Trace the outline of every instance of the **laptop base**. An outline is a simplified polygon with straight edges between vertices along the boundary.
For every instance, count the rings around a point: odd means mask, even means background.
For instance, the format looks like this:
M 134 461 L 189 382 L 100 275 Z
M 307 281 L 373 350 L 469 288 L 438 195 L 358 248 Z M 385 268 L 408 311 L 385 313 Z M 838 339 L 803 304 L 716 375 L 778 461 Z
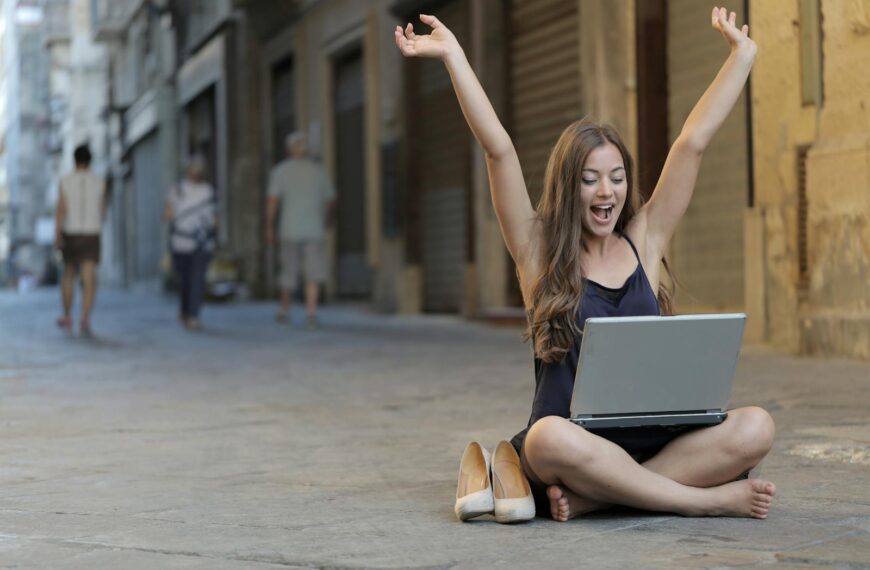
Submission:
M 656 426 L 701 425 L 716 425 L 724 422 L 727 417 L 727 411 L 704 411 L 704 412 L 640 414 L 625 415 L 581 416 L 571 417 L 570 421 L 586 429 L 614 428 Z

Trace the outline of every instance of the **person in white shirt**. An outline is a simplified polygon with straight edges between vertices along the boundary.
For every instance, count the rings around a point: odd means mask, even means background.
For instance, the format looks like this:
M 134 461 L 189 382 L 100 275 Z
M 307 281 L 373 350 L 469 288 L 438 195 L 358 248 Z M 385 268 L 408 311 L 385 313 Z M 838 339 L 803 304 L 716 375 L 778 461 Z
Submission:
M 104 181 L 90 171 L 91 154 L 86 143 L 74 149 L 75 170 L 61 179 L 55 217 L 55 245 L 62 252 L 64 266 L 61 284 L 63 315 L 56 323 L 64 330 L 70 331 L 72 327 L 71 313 L 77 272 L 81 275 L 83 298 L 80 333 L 88 337 L 91 333 L 90 317 L 97 287 L 96 267 L 100 259 L 100 232 L 105 217 L 108 204 Z
M 301 132 L 290 133 L 285 142 L 287 157 L 273 168 L 270 174 L 266 215 L 266 242 L 275 243 L 275 220 L 280 208 L 279 236 L 280 240 L 281 271 L 279 282 L 281 291 L 279 312 L 275 315 L 279 322 L 287 322 L 290 308 L 291 292 L 295 289 L 301 268 L 305 281 L 305 298 L 308 328 L 318 328 L 318 323 L 316 315 L 320 285 L 326 280 L 327 272 L 326 247 L 326 227 L 332 223 L 335 206 L 335 190 L 321 166 L 309 158 L 306 138 Z
M 169 191 L 164 212 L 164 220 L 170 224 L 170 249 L 172 253 L 174 267 L 179 279 L 180 299 L 180 319 L 185 328 L 196 331 L 201 327 L 199 317 L 200 309 L 206 293 L 206 271 L 214 250 L 217 225 L 216 214 L 216 201 L 214 188 L 205 180 L 207 163 L 202 155 L 193 155 L 186 168 L 186 177 Z

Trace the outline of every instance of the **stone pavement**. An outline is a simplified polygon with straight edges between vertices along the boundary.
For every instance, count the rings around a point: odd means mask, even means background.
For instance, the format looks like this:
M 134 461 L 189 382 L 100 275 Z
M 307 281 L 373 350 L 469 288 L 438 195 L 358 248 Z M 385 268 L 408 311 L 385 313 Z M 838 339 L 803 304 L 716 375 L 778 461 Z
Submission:
M 189 334 L 178 326 L 174 300 L 144 293 L 101 292 L 94 322 L 97 339 L 69 338 L 56 329 L 57 291 L 43 290 L 28 294 L 0 292 L 0 568 L 640 568 L 718 568 L 723 567 L 870 568 L 870 363 L 788 357 L 746 348 L 737 372 L 734 405 L 759 404 L 771 411 L 778 425 L 777 444 L 760 472 L 780 489 L 769 520 L 700 519 L 627 511 L 595 515 L 561 524 L 541 519 L 522 525 L 501 526 L 488 517 L 462 525 L 452 513 L 458 459 L 467 440 L 477 439 L 490 447 L 525 425 L 533 389 L 529 349 L 516 328 L 495 328 L 450 317 L 377 315 L 352 307 L 329 307 L 323 312 L 324 328 L 313 332 L 273 322 L 273 305 L 253 303 L 205 307 L 205 331 Z

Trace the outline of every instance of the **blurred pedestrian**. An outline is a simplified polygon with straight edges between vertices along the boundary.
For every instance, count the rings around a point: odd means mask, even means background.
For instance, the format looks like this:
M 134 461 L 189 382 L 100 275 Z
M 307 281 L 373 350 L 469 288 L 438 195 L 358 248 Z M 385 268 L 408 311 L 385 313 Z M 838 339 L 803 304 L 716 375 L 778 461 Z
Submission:
M 81 334 L 88 337 L 92 334 L 90 318 L 97 287 L 96 268 L 100 259 L 100 233 L 108 205 L 104 181 L 90 171 L 91 153 L 86 143 L 75 148 L 74 153 L 75 170 L 61 179 L 55 216 L 55 245 L 62 253 L 64 266 L 61 287 L 63 314 L 57 321 L 58 327 L 69 332 L 73 326 L 71 316 L 76 276 L 80 274 L 83 293 L 82 313 L 79 325 Z
M 180 298 L 180 320 L 188 330 L 197 330 L 202 327 L 199 318 L 201 305 L 206 294 L 206 271 L 214 250 L 217 226 L 216 213 L 216 198 L 214 189 L 206 180 L 207 162 L 203 156 L 197 154 L 192 157 L 186 166 L 184 179 L 169 190 L 164 211 L 164 220 L 170 224 L 170 248 L 173 260 L 173 266 L 178 279 Z
M 292 295 L 298 282 L 300 269 L 305 281 L 306 327 L 313 329 L 318 327 L 317 310 L 320 285 L 325 282 L 327 273 L 326 254 L 326 229 L 332 222 L 335 206 L 335 191 L 322 167 L 309 158 L 306 138 L 303 133 L 293 132 L 285 140 L 287 158 L 273 168 L 270 175 L 266 216 L 266 239 L 268 243 L 275 243 L 275 221 L 280 205 L 280 224 L 279 228 L 281 272 L 279 280 L 280 290 L 280 307 L 276 317 L 279 322 L 288 322 Z

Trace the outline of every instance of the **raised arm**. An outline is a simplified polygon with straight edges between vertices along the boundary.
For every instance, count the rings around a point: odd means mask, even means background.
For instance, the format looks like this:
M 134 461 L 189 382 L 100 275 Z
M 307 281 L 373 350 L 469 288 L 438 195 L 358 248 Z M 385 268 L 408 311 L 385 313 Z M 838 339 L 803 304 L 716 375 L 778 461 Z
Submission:
M 522 265 L 527 253 L 534 225 L 535 213 L 528 195 L 517 154 L 509 136 L 499 120 L 491 104 L 473 71 L 462 49 L 452 32 L 433 15 L 420 15 L 421 21 L 433 29 L 430 35 L 416 35 L 410 22 L 403 31 L 399 25 L 395 31 L 396 43 L 403 55 L 410 57 L 429 57 L 441 59 L 445 64 L 464 116 L 476 139 L 484 150 L 488 170 L 492 200 L 507 247 L 516 262 Z
M 703 154 L 713 136 L 722 124 L 734 106 L 746 82 L 757 51 L 756 45 L 748 36 L 748 24 L 739 29 L 735 26 L 736 14 L 732 11 L 729 17 L 726 9 L 714 8 L 712 14 L 712 27 L 720 32 L 732 48 L 730 54 L 715 78 L 688 116 L 681 132 L 672 146 L 651 199 L 640 212 L 641 218 L 645 221 L 647 250 L 656 260 L 661 258 L 692 197 Z

